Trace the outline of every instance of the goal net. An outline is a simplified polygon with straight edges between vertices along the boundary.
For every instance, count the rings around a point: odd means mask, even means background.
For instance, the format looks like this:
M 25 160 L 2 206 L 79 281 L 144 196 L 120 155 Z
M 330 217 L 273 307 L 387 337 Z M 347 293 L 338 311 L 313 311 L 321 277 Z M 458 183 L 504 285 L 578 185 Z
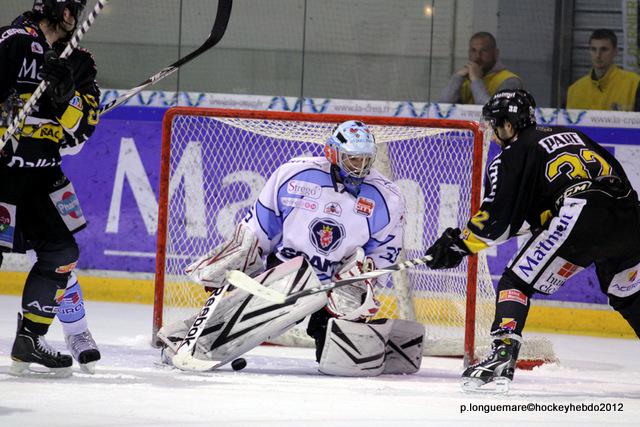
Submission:
M 323 146 L 335 125 L 354 117 L 331 115 L 177 107 L 169 110 L 164 117 L 154 321 L 154 333 L 164 324 L 187 318 L 200 308 L 207 296 L 203 288 L 188 281 L 183 272 L 189 263 L 227 239 L 255 201 L 267 179 L 277 167 L 294 157 L 322 155 Z M 483 160 L 482 136 L 475 123 L 455 120 L 360 117 L 374 132 L 378 151 L 375 167 L 398 185 L 406 200 L 403 259 L 419 258 L 447 227 L 462 227 L 471 213 L 479 207 Z M 494 311 L 495 293 L 485 258 L 481 255 L 469 257 L 456 269 L 434 271 L 424 267 L 410 269 L 377 280 L 377 292 L 382 304 L 378 317 L 412 319 L 425 325 L 425 355 L 462 355 L 473 361 L 477 345 L 486 345 Z M 294 331 L 281 341 L 288 344 L 304 342 L 304 332 Z

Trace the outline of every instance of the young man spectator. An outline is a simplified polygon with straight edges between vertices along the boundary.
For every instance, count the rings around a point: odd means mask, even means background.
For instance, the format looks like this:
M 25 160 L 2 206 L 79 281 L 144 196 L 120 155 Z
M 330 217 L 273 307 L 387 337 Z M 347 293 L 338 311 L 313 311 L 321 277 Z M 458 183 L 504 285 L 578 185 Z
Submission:
M 626 111 L 640 111 L 640 102 L 638 94 L 640 75 L 620 68 L 614 62 L 618 52 L 617 45 L 617 38 L 614 32 L 608 29 L 597 29 L 590 35 L 589 44 L 592 66 L 591 71 L 571 85 L 568 90 L 566 109 L 573 109 L 613 110 Z
M 439 102 L 446 103 L 479 104 L 485 104 L 494 93 L 504 89 L 523 89 L 523 84 L 519 77 L 514 73 L 506 69 L 499 59 L 499 50 L 497 46 L 495 37 L 489 32 L 477 32 L 470 38 L 468 56 L 469 62 L 453 74 L 440 96 Z

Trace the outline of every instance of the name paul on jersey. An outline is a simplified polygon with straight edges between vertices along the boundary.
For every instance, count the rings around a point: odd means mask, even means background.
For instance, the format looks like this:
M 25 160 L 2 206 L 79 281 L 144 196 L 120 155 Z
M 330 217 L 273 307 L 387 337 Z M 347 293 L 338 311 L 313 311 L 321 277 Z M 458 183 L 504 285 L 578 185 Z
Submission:
M 580 138 L 578 134 L 573 132 L 565 132 L 561 133 L 558 133 L 542 139 L 538 142 L 540 146 L 544 148 L 549 154 L 563 147 L 571 145 L 578 145 L 585 146 L 584 141 Z

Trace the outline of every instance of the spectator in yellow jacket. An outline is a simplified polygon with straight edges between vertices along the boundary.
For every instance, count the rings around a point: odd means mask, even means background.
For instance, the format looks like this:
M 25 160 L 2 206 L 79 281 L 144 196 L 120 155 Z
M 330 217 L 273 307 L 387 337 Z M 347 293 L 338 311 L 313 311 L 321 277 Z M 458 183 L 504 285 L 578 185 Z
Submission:
M 640 75 L 620 68 L 614 63 L 618 52 L 617 45 L 617 38 L 614 32 L 608 29 L 597 29 L 590 35 L 589 44 L 592 66 L 590 73 L 584 76 L 571 85 L 568 90 L 566 109 L 575 109 L 612 110 L 629 111 L 640 111 L 639 89 Z
M 463 67 L 454 73 L 440 95 L 439 102 L 446 103 L 477 104 L 484 105 L 494 93 L 504 89 L 523 89 L 523 84 L 519 77 L 514 73 L 506 69 L 499 59 L 499 50 L 494 36 L 487 32 L 477 32 L 470 38 L 468 56 L 469 62 Z

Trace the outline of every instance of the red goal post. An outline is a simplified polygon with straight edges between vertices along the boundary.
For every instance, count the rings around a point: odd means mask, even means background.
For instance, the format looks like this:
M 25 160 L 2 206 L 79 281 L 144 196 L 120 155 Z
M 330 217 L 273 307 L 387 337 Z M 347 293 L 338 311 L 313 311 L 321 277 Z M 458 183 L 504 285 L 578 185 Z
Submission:
M 180 275 L 188 262 L 222 241 L 220 211 L 241 200 L 247 210 L 246 194 L 257 195 L 250 179 L 242 180 L 242 173 L 266 179 L 275 168 L 295 156 L 321 153 L 321 145 L 336 124 L 351 119 L 361 120 L 371 127 L 385 159 L 376 162 L 376 166 L 387 176 L 415 192 L 404 196 L 414 202 L 418 194 L 427 195 L 418 203 L 425 211 L 416 223 L 424 225 L 421 236 L 405 236 L 412 239 L 407 259 L 420 256 L 443 228 L 438 219 L 460 226 L 480 207 L 483 160 L 483 136 L 476 122 L 443 119 L 380 117 L 184 107 L 169 108 L 164 117 L 163 125 L 153 325 L 154 338 L 163 321 L 175 321 L 196 311 L 205 299 L 204 291 Z M 464 342 L 463 351 L 466 361 L 474 361 L 476 334 L 476 296 L 479 279 L 478 256 L 471 256 L 455 273 L 438 275 L 425 269 L 418 269 L 388 280 L 384 287 L 390 290 L 388 299 L 390 306 L 399 305 L 400 293 L 396 288 L 404 280 L 410 288 L 401 292 L 407 294 L 414 311 L 423 310 L 415 301 L 424 299 L 428 306 L 442 305 L 435 317 L 447 318 L 453 298 L 456 304 L 464 302 L 463 325 L 435 325 L 436 330 L 460 329 L 451 333 Z M 448 204 L 455 205 L 456 218 L 437 217 Z M 456 281 L 456 290 L 448 283 L 449 288 L 428 289 L 432 282 L 439 283 L 444 281 Z M 230 184 L 225 178 L 232 174 L 241 181 L 241 185 Z M 485 288 L 487 280 L 493 292 L 486 266 L 482 271 Z M 188 217 L 194 211 L 204 213 L 205 218 Z M 238 210 L 233 218 L 242 219 L 242 210 Z M 188 196 L 187 191 L 193 191 L 196 196 Z M 453 188 L 454 197 L 446 194 Z M 488 334 L 488 329 L 477 333 Z M 200 184 L 207 188 L 198 189 Z

